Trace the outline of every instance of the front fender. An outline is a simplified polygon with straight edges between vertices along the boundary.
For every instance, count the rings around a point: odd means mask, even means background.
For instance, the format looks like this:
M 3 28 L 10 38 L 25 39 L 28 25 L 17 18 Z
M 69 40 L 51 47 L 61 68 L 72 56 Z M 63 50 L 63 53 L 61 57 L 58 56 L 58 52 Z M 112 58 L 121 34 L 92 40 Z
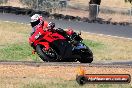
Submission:
M 40 45 L 44 46 L 46 51 L 47 50 L 50 48 L 50 47 L 48 42 L 39 42 L 37 45 L 39 44 Z

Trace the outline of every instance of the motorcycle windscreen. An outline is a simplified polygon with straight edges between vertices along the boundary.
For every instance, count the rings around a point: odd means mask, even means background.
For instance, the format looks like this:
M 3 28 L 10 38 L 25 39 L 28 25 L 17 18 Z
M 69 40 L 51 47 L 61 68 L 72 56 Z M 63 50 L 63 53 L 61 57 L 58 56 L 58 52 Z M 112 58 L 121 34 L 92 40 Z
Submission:
M 73 49 L 86 49 L 87 48 L 84 44 L 80 43 L 78 43 L 78 45 Z

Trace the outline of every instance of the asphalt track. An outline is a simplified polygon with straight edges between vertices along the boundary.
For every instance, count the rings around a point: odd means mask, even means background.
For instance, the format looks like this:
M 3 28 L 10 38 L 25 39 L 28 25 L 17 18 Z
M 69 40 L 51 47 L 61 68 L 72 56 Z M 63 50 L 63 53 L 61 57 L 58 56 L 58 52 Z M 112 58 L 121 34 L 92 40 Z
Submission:
M 119 37 L 128 38 L 132 39 L 132 26 L 122 26 L 118 25 L 106 24 L 108 25 L 104 24 L 93 23 L 81 22 L 70 21 L 58 20 L 52 20 L 54 19 L 50 20 L 48 18 L 48 21 L 51 21 L 56 23 L 56 27 L 65 28 L 71 27 L 72 28 L 75 30 L 79 31 L 79 30 L 92 33 L 101 34 L 115 36 Z M 132 67 L 132 61 L 128 61 L 124 62 L 98 62 L 89 64 L 67 63 L 44 63 L 45 66 L 46 64 L 49 65 L 62 65 L 66 64 L 67 66 L 70 65 L 70 66 L 72 65 L 74 66 L 79 65 L 90 66 L 88 65 L 95 66 L 111 66 L 128 67 Z M 30 17 L 29 16 L 21 15 L 10 14 L 4 13 L 5 14 L 1 13 L 0 14 L 0 20 L 7 21 L 17 22 L 22 23 L 29 24 L 30 21 Z M 0 64 L 23 64 L 27 63 L 25 64 L 31 64 L 29 65 L 36 64 L 34 65 L 39 64 L 43 64 L 43 63 L 26 62 L 11 62 L 1 61 Z
M 57 29 L 58 27 L 63 28 L 65 29 L 69 27 L 75 29 L 73 30 L 81 31 L 79 30 L 86 32 L 94 33 L 98 34 L 102 34 L 106 35 L 115 36 L 119 37 L 128 38 L 132 39 L 132 26 L 123 26 L 119 25 L 105 24 L 94 23 L 80 22 L 73 21 L 59 20 L 50 19 L 50 21 L 48 18 L 48 21 L 55 22 Z M 23 15 L 19 15 L 4 13 L 5 14 L 1 13 L 0 14 L 0 20 L 8 21 L 17 22 L 28 24 L 29 24 L 30 20 L 30 17 L 28 16 Z
M 85 63 L 71 62 L 41 62 L 27 61 L 0 61 L 0 65 L 20 65 L 33 66 L 37 67 L 44 66 L 69 66 L 74 67 L 78 66 L 87 67 L 106 67 L 111 68 L 109 67 L 116 68 L 132 68 L 132 64 L 127 64 L 123 62 L 124 63 Z

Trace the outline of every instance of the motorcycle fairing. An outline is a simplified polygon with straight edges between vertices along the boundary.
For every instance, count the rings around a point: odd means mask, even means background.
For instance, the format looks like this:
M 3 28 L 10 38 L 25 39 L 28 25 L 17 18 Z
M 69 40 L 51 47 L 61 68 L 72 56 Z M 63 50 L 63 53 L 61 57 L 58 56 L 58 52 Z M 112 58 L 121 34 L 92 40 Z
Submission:
M 52 42 L 59 39 L 63 39 L 61 40 L 65 39 L 63 36 L 57 33 L 53 33 L 49 32 L 50 33 L 47 33 L 44 37 L 45 40 L 51 43 Z
M 51 45 L 58 53 L 58 54 L 62 56 L 62 58 L 70 58 L 72 54 L 72 47 L 67 41 L 60 39 L 61 40 L 57 40 L 51 43 Z
M 43 49 L 48 50 L 50 47 L 48 42 L 47 42 L 40 42 L 37 44 L 44 46 L 45 48 Z

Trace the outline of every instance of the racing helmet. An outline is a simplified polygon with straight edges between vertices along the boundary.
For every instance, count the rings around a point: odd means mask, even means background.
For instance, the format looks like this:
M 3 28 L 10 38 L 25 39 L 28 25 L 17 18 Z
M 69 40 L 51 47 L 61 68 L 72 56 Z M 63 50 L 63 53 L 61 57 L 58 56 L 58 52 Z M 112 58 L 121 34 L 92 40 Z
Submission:
M 38 25 L 41 25 L 43 22 L 43 17 L 38 14 L 34 14 L 31 18 L 31 21 L 30 22 L 32 27 L 34 27 Z

